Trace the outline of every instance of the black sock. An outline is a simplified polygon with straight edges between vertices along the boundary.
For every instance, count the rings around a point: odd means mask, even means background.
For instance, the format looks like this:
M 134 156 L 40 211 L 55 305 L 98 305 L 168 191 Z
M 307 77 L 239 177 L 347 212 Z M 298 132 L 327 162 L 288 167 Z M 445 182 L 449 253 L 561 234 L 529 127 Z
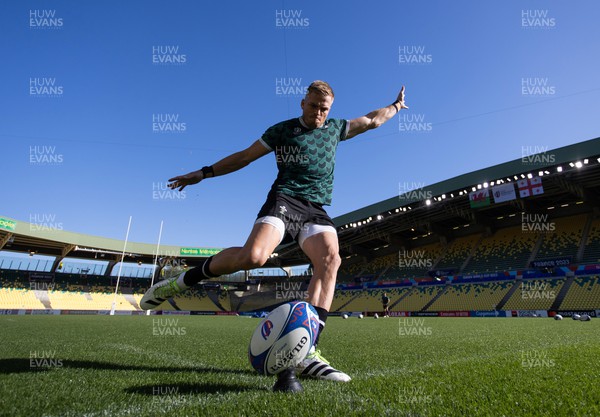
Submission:
M 213 257 L 209 257 L 200 267 L 196 267 L 189 270 L 185 272 L 183 279 L 184 283 L 189 287 L 194 285 L 205 279 L 212 278 L 219 276 L 210 272 L 209 267 Z
M 328 315 L 328 311 L 320 307 L 315 307 L 316 312 L 317 311 L 319 318 L 319 330 L 318 335 L 315 341 L 314 346 L 316 347 L 318 343 L 320 337 L 324 329 L 325 325 Z

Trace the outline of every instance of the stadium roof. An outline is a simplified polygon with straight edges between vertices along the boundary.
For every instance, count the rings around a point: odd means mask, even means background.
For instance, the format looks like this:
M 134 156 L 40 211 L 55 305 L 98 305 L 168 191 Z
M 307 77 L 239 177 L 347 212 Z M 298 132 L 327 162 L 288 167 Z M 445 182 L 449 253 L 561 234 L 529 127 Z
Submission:
M 473 233 L 492 232 L 499 228 L 520 224 L 522 213 L 548 214 L 552 218 L 583 212 L 589 212 L 600 207 L 600 137 L 557 149 L 524 155 L 518 159 L 462 175 L 418 189 L 405 188 L 402 194 L 334 218 L 340 242 L 340 254 L 344 260 L 365 261 L 394 252 L 441 241 L 450 241 L 457 237 Z M 540 177 L 544 194 L 521 198 L 517 188 L 515 200 L 498 203 L 490 195 L 490 204 L 479 208 L 471 208 L 469 193 L 478 190 L 491 189 L 494 185 L 514 183 L 529 177 Z M 293 264 L 307 261 L 296 244 L 277 249 L 282 264 Z
M 521 213 L 544 213 L 553 218 L 578 213 L 598 211 L 600 204 L 600 137 L 560 148 L 526 155 L 518 159 L 462 175 L 418 189 L 407 186 L 402 194 L 334 218 L 339 235 L 341 256 L 347 262 L 360 262 L 391 253 L 440 241 L 448 242 L 457 237 L 469 234 L 487 232 L 519 223 Z M 37 253 L 61 257 L 98 258 L 115 261 L 120 259 L 124 241 L 74 233 L 0 216 L 0 249 Z M 498 203 L 490 196 L 489 205 L 476 208 L 471 207 L 469 193 L 489 189 L 500 184 L 512 184 L 527 178 L 541 177 L 543 194 L 521 198 L 516 188 L 516 199 Z M 161 245 L 159 256 L 186 258 L 188 265 L 196 265 L 207 256 L 218 252 L 219 248 L 193 248 Z M 267 266 L 304 264 L 308 261 L 296 243 L 278 248 Z M 128 242 L 126 261 L 139 261 L 152 264 L 156 249 L 156 244 Z

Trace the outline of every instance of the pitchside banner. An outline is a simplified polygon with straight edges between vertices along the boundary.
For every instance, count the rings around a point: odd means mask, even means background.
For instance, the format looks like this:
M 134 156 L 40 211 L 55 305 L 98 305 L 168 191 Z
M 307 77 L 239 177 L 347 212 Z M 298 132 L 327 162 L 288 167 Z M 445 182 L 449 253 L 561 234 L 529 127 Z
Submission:
M 546 310 L 518 310 L 517 312 L 517 316 L 520 317 L 548 317 L 548 314 Z
M 438 312 L 411 312 L 410 314 L 411 316 L 424 317 L 436 317 L 438 316 Z
M 400 311 L 393 311 L 388 314 L 392 317 L 408 317 L 412 314 L 410 312 Z
M 506 317 L 506 315 L 504 311 L 471 311 L 470 314 L 471 317 Z
M 443 312 L 439 312 L 439 317 L 469 317 L 471 312 L 467 311 L 441 311 Z
M 596 310 L 560 310 L 556 312 L 564 317 L 571 317 L 575 314 L 583 315 L 586 314 L 590 316 L 591 317 L 597 317 L 596 312 Z

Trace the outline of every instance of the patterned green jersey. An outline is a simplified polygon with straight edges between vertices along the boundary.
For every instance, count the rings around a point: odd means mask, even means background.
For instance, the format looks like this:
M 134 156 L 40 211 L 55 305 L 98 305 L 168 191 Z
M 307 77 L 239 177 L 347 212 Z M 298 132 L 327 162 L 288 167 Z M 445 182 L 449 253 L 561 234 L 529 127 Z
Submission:
M 327 205 L 331 204 L 336 150 L 339 142 L 346 139 L 349 127 L 348 121 L 340 119 L 328 119 L 321 128 L 309 129 L 300 118 L 294 118 L 277 124 L 267 129 L 260 140 L 269 150 L 274 151 L 278 168 L 278 175 L 271 190 L 303 199 L 312 202 Z

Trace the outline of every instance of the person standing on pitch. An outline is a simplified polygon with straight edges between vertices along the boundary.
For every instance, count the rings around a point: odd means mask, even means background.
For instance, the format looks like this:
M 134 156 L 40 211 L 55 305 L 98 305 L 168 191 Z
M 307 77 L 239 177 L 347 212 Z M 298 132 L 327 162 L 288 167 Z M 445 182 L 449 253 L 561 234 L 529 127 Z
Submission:
M 381 301 L 382 301 L 383 313 L 384 317 L 389 317 L 389 302 L 390 300 L 386 293 L 383 293 Z
M 393 117 L 402 109 L 408 109 L 404 102 L 404 85 L 393 103 L 352 120 L 336 119 L 327 119 L 334 100 L 334 94 L 329 84 L 323 81 L 315 81 L 307 88 L 307 92 L 300 104 L 302 116 L 274 124 L 256 141 L 246 149 L 228 156 L 212 165 L 193 172 L 170 179 L 169 187 L 180 191 L 190 185 L 198 183 L 206 179 L 225 175 L 238 170 L 270 152 L 274 152 L 278 170 L 278 174 L 264 204 L 260 210 L 249 237 L 243 247 L 228 248 L 207 259 L 202 266 L 191 269 L 177 276 L 162 281 L 152 286 L 143 297 L 139 305 L 145 310 L 154 309 L 170 298 L 203 280 L 238 271 L 258 268 L 264 265 L 279 244 L 295 240 L 312 263 L 314 272 L 309 284 L 307 301 L 315 307 L 320 319 L 319 338 L 323 331 L 334 294 L 337 272 L 341 262 L 335 225 L 322 206 L 331 204 L 336 149 L 339 143 L 382 125 Z M 326 380 L 339 381 L 350 381 L 350 376 L 329 365 L 316 348 L 317 341 L 306 358 L 296 369 L 298 374 Z

